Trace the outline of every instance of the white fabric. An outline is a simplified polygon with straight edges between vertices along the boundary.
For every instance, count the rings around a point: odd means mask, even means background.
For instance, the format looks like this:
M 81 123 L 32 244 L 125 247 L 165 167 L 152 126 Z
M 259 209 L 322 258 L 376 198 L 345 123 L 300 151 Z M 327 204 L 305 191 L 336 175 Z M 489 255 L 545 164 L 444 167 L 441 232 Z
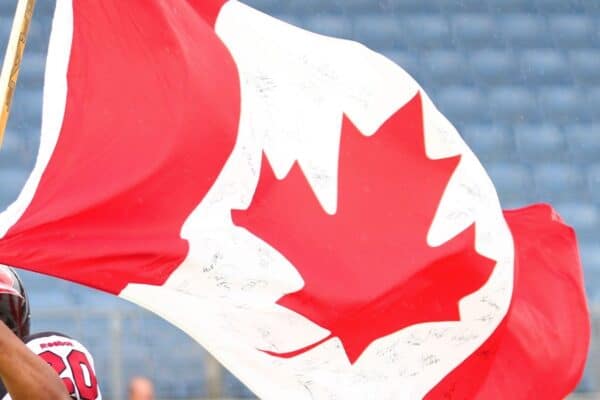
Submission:
M 493 186 L 481 165 L 453 127 L 437 110 L 425 94 L 423 98 L 427 155 L 433 159 L 462 154 L 462 159 L 444 195 L 428 237 L 429 245 L 441 245 L 473 223 L 477 223 L 476 250 L 499 262 L 486 285 L 460 302 L 461 321 L 430 323 L 412 326 L 374 342 L 354 365 L 350 365 L 338 339 L 333 339 L 300 356 L 284 360 L 266 355 L 256 349 L 270 349 L 282 352 L 299 349 L 328 335 L 326 330 L 292 311 L 274 304 L 279 298 L 303 287 L 302 279 L 292 264 L 280 253 L 247 231 L 231 224 L 230 209 L 247 209 L 256 188 L 262 150 L 266 153 L 278 177 L 283 177 L 297 159 L 324 209 L 331 213 L 336 211 L 337 164 L 341 122 L 343 112 L 367 135 L 375 133 L 381 124 L 422 89 L 407 73 L 387 59 L 356 43 L 313 34 L 276 20 L 232 0 L 223 7 L 215 28 L 235 60 L 241 76 L 242 90 L 242 113 L 238 139 L 234 152 L 211 191 L 186 222 L 181 235 L 190 241 L 191 248 L 187 259 L 172 275 L 164 287 L 129 285 L 120 295 L 156 312 L 187 332 L 210 351 L 261 398 L 272 399 L 347 398 L 414 399 L 421 398 L 490 336 L 506 314 L 510 303 L 513 281 L 513 244 Z

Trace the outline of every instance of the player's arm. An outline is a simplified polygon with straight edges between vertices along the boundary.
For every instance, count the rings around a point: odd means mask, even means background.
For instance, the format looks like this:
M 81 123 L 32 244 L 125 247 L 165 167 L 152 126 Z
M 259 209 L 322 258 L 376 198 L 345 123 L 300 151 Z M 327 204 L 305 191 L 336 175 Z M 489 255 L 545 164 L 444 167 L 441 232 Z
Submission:
M 61 380 L 55 371 L 44 361 L 30 350 L 4 323 L 0 322 L 0 376 L 8 392 L 13 400 L 71 400 Z

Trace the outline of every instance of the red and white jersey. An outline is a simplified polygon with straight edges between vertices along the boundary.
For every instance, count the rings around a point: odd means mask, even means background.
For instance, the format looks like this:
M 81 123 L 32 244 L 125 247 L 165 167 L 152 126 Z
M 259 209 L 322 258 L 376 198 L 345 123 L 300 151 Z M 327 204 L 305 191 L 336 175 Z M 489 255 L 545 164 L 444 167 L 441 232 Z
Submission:
M 80 342 L 62 334 L 53 332 L 45 332 L 26 337 L 25 341 L 28 347 L 52 366 L 59 375 L 72 398 L 78 400 L 101 400 L 102 398 L 95 372 L 93 358 L 90 353 Z M 10 395 L 2 387 L 3 395 L 2 400 L 7 400 L 11 399 Z

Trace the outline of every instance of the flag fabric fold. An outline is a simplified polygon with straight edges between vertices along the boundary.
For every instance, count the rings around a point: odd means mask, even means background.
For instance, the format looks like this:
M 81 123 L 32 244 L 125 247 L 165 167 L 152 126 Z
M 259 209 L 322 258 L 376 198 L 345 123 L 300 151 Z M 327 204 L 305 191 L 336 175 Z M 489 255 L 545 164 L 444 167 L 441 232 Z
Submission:
M 587 305 L 574 230 L 566 225 L 549 205 L 536 205 L 523 209 L 506 211 L 505 216 L 515 240 L 516 257 L 515 289 L 511 307 L 505 319 L 494 334 L 473 354 L 428 394 L 427 399 L 454 398 L 534 398 L 561 399 L 568 396 L 582 375 L 590 338 L 590 322 L 586 311 Z
M 236 1 L 194 0 L 81 2 L 57 0 L 46 69 L 41 143 L 35 168 L 16 202 L 0 214 L 0 263 L 59 277 L 118 295 L 157 313 L 192 336 L 261 398 L 494 399 L 561 398 L 573 390 L 582 373 L 589 342 L 590 329 L 575 235 L 548 205 L 503 213 L 491 180 L 451 123 L 439 112 L 422 88 L 401 67 L 357 43 L 314 34 L 269 17 Z

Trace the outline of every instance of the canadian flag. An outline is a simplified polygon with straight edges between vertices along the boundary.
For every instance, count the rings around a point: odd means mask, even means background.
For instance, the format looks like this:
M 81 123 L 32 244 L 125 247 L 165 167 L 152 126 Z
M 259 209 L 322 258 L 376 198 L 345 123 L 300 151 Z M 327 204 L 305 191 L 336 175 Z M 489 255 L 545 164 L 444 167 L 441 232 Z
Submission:
M 419 86 L 405 71 L 384 57 L 356 43 L 310 33 L 277 20 L 233 0 L 117 0 L 87 1 L 57 0 L 47 62 L 41 143 L 36 165 L 18 200 L 0 215 L 0 262 L 85 284 L 128 299 L 164 317 L 196 339 L 262 399 L 560 399 L 572 391 L 580 377 L 588 349 L 590 328 L 575 234 L 548 205 L 539 205 L 516 211 L 502 212 L 494 187 L 476 157 Z

